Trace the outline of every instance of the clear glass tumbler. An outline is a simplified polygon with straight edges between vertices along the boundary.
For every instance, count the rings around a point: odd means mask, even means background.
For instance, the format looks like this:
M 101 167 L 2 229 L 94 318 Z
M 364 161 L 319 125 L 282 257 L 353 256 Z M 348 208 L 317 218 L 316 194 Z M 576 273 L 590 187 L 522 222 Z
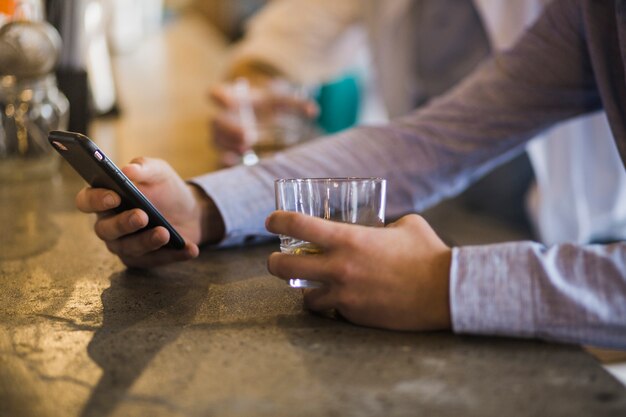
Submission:
M 277 79 L 263 87 L 251 86 L 246 78 L 240 78 L 231 83 L 231 95 L 236 102 L 233 117 L 242 127 L 246 140 L 252 146 L 242 157 L 242 164 L 247 165 L 254 165 L 263 157 L 269 156 L 293 145 L 310 139 L 315 136 L 317 132 L 313 121 L 305 116 L 295 103 L 301 103 L 311 101 L 310 94 L 306 87 L 293 84 L 281 79 Z
M 381 178 L 352 178 L 317 178 L 279 179 L 275 181 L 275 190 L 276 208 L 280 210 L 297 212 L 333 221 L 375 227 L 383 227 L 385 218 L 386 186 L 386 180 Z M 310 242 L 301 240 L 288 236 L 280 235 L 282 253 L 301 255 L 321 254 L 323 249 Z M 289 285 L 296 288 L 313 288 L 322 286 L 319 282 L 300 279 L 295 277 L 289 280 Z

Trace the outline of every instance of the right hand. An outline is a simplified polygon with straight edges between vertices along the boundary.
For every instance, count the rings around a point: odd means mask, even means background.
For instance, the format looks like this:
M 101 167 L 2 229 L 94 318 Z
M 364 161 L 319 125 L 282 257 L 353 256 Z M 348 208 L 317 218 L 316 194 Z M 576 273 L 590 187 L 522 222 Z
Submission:
M 322 312 L 335 309 L 345 318 L 356 324 L 395 330 L 438 330 L 451 328 L 451 314 L 449 298 L 450 274 L 452 251 L 436 234 L 430 225 L 421 217 L 414 214 L 405 216 L 385 227 L 371 227 L 335 222 L 294 212 L 275 211 L 266 219 L 266 229 L 272 233 L 285 235 L 313 243 L 323 250 L 319 254 L 304 256 L 277 252 L 270 255 L 267 265 L 270 273 L 285 280 L 295 277 L 317 281 L 325 284 L 323 288 L 306 289 L 304 293 L 304 304 L 309 309 Z
M 137 208 L 118 213 L 111 211 L 121 203 L 120 195 L 109 189 L 85 187 L 76 195 L 76 206 L 80 211 L 98 214 L 94 229 L 98 237 L 103 240 L 110 251 L 120 257 L 123 263 L 130 267 L 148 268 L 163 264 L 195 258 L 199 253 L 198 244 L 211 241 L 218 241 L 223 235 L 223 224 L 220 216 L 211 200 L 195 186 L 185 183 L 169 164 L 162 160 L 146 158 L 136 158 L 122 170 L 128 177 L 168 220 L 187 242 L 182 250 L 163 248 L 169 240 L 169 232 L 164 228 L 159 226 L 151 229 L 142 230 L 148 223 L 148 217 L 145 212 Z M 206 221 L 213 218 L 213 224 Z
M 222 161 L 224 165 L 231 166 L 239 163 L 243 154 L 250 149 L 253 144 L 242 125 L 237 113 L 238 105 L 238 100 L 233 92 L 232 83 L 225 82 L 215 85 L 210 92 L 210 98 L 219 107 L 211 122 L 212 136 L 216 147 L 222 151 L 223 155 Z M 308 119 L 313 119 L 318 116 L 319 110 L 317 104 L 312 100 L 305 98 L 299 98 L 292 95 L 281 93 L 279 88 L 272 91 L 272 84 L 284 82 L 284 80 L 268 78 L 255 78 L 250 84 L 250 100 L 255 112 L 271 113 L 287 109 L 301 114 Z

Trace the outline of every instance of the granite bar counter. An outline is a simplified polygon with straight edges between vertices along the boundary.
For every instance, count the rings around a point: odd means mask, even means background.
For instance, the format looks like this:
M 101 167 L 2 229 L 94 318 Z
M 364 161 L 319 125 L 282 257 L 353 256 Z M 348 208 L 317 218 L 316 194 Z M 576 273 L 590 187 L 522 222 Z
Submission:
M 459 336 L 444 332 L 423 334 L 392 332 L 354 326 L 344 321 L 303 311 L 301 293 L 266 273 L 266 256 L 277 247 L 277 243 L 226 250 L 204 250 L 197 260 L 147 271 L 127 270 L 92 233 L 93 217 L 75 211 L 72 197 L 83 183 L 64 166 L 61 174 L 50 181 L 0 185 L 3 224 L 0 269 L 0 416 L 348 416 L 608 416 L 626 415 L 626 391 L 591 356 L 577 347 L 531 341 Z
M 483 416 L 626 416 L 626 390 L 580 347 L 521 340 L 460 336 L 446 332 L 418 334 L 385 331 L 355 326 L 334 318 L 315 315 L 303 310 L 301 293 L 266 273 L 266 257 L 279 243 L 223 250 L 204 249 L 197 260 L 146 271 L 126 269 L 93 234 L 94 217 L 77 212 L 73 198 L 84 183 L 63 163 L 57 176 L 44 180 L 0 185 L 0 417 L 157 416 Z M 217 168 L 217 156 L 207 143 L 209 105 L 203 92 L 218 75 L 217 64 L 227 50 L 224 42 L 206 23 L 195 17 L 184 17 L 173 22 L 134 53 L 115 59 L 122 117 L 94 122 L 90 136 L 121 166 L 136 155 L 166 157 L 184 178 Z

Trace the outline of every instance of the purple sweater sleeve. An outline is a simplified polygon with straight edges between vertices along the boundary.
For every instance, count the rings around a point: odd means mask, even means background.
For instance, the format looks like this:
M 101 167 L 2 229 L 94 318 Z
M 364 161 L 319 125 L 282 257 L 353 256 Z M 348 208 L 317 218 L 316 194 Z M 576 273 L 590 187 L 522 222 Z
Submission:
M 388 214 L 392 217 L 423 209 L 459 192 L 474 180 L 521 149 L 525 142 L 541 130 L 558 121 L 597 109 L 601 104 L 583 35 L 584 23 L 578 0 L 555 0 L 544 15 L 513 49 L 493 58 L 451 92 L 423 109 L 383 127 L 362 127 L 293 148 L 254 167 L 239 167 L 194 179 L 215 201 L 224 218 L 227 234 L 224 244 L 238 244 L 253 236 L 266 235 L 263 225 L 265 217 L 274 209 L 273 178 L 336 176 L 372 176 L 388 178 Z M 454 330 L 461 332 L 490 333 L 551 338 L 565 341 L 598 343 L 626 347 L 626 271 L 624 265 L 626 250 L 624 245 L 581 247 L 563 246 L 547 249 L 531 242 L 454 249 L 451 294 Z
M 566 244 L 547 248 L 531 241 L 501 244 L 458 248 L 453 249 L 450 290 L 454 332 L 534 337 L 570 342 L 584 343 L 617 348 L 626 348 L 626 243 L 617 243 L 610 245 L 589 245 L 584 247 Z

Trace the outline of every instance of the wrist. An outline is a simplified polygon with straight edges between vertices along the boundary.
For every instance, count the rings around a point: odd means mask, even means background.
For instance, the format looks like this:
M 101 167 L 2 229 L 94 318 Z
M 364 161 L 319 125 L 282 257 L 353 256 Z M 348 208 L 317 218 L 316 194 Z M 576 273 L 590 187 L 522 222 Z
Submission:
M 436 327 L 442 329 L 451 329 L 452 325 L 450 299 L 450 275 L 452 259 L 452 249 L 447 247 L 446 249 L 440 253 L 437 258 L 435 275 L 438 281 L 440 299 L 436 313 Z
M 188 184 L 195 200 L 196 204 L 193 217 L 197 220 L 198 227 L 200 232 L 200 236 L 198 244 L 212 244 L 217 243 L 223 239 L 225 234 L 225 227 L 223 219 L 217 207 L 211 198 L 198 186 L 194 184 Z

